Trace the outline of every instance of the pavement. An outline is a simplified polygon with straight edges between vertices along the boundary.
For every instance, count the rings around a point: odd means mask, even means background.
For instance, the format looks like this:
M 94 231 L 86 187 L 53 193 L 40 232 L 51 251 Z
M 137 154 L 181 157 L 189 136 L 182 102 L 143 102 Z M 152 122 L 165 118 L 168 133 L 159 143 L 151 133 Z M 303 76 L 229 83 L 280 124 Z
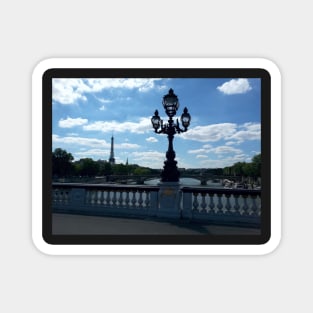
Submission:
M 201 224 L 183 220 L 184 221 L 165 220 L 129 218 L 112 217 L 92 216 L 65 214 L 54 213 L 52 219 L 52 233 L 56 235 L 201 235 L 205 234 L 218 235 L 260 235 L 260 229 L 253 228 L 230 226 Z

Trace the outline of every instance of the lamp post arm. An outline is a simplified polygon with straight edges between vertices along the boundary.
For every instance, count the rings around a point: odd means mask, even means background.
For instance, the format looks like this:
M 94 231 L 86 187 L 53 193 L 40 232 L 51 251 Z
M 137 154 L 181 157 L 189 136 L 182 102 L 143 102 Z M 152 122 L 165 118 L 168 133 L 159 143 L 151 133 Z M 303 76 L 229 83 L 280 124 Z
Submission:
M 183 128 L 185 129 L 180 128 L 179 123 L 176 128 L 177 133 L 179 134 L 187 131 L 189 129 L 187 128 Z
M 159 130 L 155 129 L 155 133 L 160 134 L 165 133 L 163 128 L 162 128 Z

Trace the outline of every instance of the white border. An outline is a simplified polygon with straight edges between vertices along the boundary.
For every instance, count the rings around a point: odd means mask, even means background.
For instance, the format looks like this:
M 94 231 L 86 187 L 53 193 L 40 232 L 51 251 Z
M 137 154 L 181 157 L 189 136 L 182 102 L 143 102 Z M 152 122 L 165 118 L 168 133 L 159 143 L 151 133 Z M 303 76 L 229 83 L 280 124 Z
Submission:
M 281 76 L 278 67 L 271 61 L 261 58 L 104 58 L 56 58 L 42 61 L 35 67 L 32 77 L 32 236 L 35 246 L 43 253 L 54 255 L 261 255 L 270 253 L 278 246 L 281 238 Z M 267 70 L 271 77 L 271 124 L 271 136 L 271 239 L 263 245 L 49 245 L 42 239 L 42 74 L 50 68 L 259 68 Z

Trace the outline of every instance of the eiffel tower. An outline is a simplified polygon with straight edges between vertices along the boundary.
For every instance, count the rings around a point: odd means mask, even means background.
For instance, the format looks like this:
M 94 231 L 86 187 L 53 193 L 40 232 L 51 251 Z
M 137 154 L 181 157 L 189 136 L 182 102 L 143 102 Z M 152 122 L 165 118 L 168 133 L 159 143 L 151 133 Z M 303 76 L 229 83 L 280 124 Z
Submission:
M 115 164 L 114 151 L 114 139 L 112 135 L 111 140 L 111 149 L 110 153 L 109 162 L 111 165 Z

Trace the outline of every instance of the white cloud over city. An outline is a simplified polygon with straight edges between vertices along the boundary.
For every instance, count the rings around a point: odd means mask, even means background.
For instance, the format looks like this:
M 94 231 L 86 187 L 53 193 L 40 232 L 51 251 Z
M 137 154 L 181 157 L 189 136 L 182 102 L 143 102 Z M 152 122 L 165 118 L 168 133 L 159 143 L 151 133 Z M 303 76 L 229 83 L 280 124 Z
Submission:
M 238 79 L 233 79 L 224 83 L 220 86 L 217 87 L 218 90 L 223 93 L 227 95 L 240 94 L 246 93 L 247 92 L 251 90 L 252 88 L 249 83 L 248 79 L 240 78 Z
M 110 121 L 97 121 L 83 126 L 83 130 L 90 131 L 100 131 L 104 133 L 110 133 L 114 132 L 116 133 L 127 132 L 141 134 L 148 132 L 151 128 L 151 123 L 150 118 L 141 117 L 137 122 L 124 121 L 126 122 Z
M 103 90 L 113 88 L 138 89 L 139 92 L 147 92 L 155 87 L 155 81 L 161 80 L 157 78 L 137 79 L 102 79 L 66 79 L 62 78 L 60 79 L 53 79 L 53 100 L 65 105 L 73 104 L 78 100 L 87 101 L 86 94 L 97 93 L 101 92 Z M 111 99 L 104 99 L 97 97 L 98 101 L 105 103 L 111 102 Z
M 64 128 L 71 128 L 76 126 L 80 126 L 85 124 L 88 123 L 88 119 L 78 118 L 72 118 L 68 117 L 65 119 L 60 119 L 59 122 L 59 127 Z

